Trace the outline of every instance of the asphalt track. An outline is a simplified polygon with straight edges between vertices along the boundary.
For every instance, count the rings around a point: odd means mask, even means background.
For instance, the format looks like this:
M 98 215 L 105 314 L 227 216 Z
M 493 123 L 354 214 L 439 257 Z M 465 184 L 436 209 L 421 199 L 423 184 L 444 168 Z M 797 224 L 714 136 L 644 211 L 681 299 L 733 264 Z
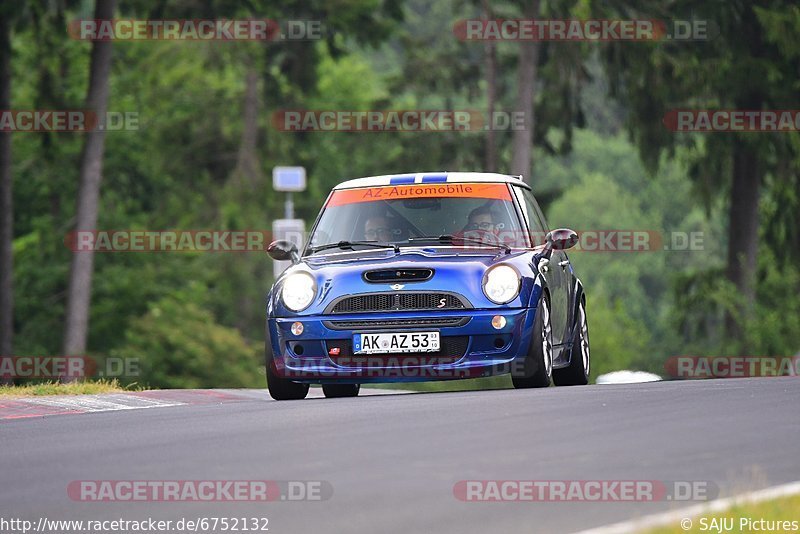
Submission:
M 272 402 L 263 391 L 239 391 L 226 401 L 165 407 L 0 421 L 0 518 L 47 519 L 171 519 L 209 517 L 268 517 L 270 533 L 403 533 L 572 532 L 681 507 L 673 501 L 646 502 L 464 502 L 454 497 L 454 485 L 461 480 L 701 480 L 718 485 L 722 496 L 799 480 L 800 382 L 796 377 L 644 383 L 519 391 L 510 390 L 449 393 L 370 395 L 357 398 Z M 230 480 L 325 480 L 334 489 L 331 498 L 321 501 L 249 503 L 203 502 L 80 502 L 69 499 L 66 486 L 75 480 Z

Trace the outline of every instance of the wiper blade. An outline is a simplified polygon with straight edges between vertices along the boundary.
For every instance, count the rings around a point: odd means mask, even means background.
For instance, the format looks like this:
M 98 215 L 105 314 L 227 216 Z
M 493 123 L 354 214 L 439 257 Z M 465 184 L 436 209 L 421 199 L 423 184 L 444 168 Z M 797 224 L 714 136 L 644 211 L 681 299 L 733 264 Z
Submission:
M 329 243 L 310 248 L 311 254 L 321 251 L 337 248 L 354 250 L 354 245 L 358 245 L 376 248 L 392 248 L 397 253 L 401 252 L 396 244 L 373 242 L 375 241 L 340 241 L 335 243 Z
M 443 243 L 452 244 L 456 242 L 472 243 L 491 247 L 504 249 L 506 254 L 511 254 L 511 248 L 507 245 L 496 243 L 491 243 L 480 239 L 463 236 L 455 236 L 451 234 L 443 234 L 445 235 L 433 236 L 426 236 L 412 237 L 408 238 L 407 242 L 424 241 L 437 241 Z

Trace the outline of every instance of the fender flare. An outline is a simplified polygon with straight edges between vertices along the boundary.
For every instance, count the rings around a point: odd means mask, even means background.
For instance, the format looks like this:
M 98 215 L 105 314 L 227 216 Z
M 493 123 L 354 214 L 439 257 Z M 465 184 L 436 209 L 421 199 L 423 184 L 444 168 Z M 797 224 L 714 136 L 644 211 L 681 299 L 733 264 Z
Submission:
M 527 305 L 528 308 L 537 308 L 542 293 L 550 293 L 547 281 L 541 273 L 537 273 L 534 279 L 533 285 Z

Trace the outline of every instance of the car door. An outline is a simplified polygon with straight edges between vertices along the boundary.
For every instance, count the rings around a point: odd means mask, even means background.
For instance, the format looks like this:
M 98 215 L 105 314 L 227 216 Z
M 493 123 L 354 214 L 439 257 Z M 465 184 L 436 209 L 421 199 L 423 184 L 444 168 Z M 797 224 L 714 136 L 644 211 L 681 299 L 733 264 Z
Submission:
M 550 260 L 550 269 L 545 275 L 550 290 L 551 302 L 551 321 L 553 336 L 553 344 L 559 345 L 567 341 L 565 337 L 569 332 L 567 325 L 568 317 L 569 285 L 569 272 L 566 268 L 568 260 L 565 252 L 560 250 L 553 250 Z M 544 237 L 549 230 L 544 216 L 533 195 L 530 191 L 519 186 L 514 186 L 520 203 L 524 208 L 524 213 L 534 246 L 544 243 Z M 558 356 L 559 351 L 556 349 L 554 356 Z

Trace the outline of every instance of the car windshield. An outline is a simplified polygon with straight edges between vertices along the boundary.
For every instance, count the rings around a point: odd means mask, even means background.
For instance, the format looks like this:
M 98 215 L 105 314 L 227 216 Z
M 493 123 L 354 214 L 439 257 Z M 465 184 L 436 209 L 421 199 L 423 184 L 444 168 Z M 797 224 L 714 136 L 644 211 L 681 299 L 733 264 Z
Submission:
M 327 245 L 343 242 L 348 244 L 346 250 L 363 248 L 358 242 L 388 243 L 402 245 L 421 244 L 480 247 L 494 247 L 501 245 L 516 247 L 527 246 L 508 185 L 502 183 L 453 183 L 432 185 L 422 184 L 372 187 L 334 191 L 325 206 L 309 243 L 309 251 L 314 252 Z M 329 252 L 342 252 L 335 247 L 322 248 Z

